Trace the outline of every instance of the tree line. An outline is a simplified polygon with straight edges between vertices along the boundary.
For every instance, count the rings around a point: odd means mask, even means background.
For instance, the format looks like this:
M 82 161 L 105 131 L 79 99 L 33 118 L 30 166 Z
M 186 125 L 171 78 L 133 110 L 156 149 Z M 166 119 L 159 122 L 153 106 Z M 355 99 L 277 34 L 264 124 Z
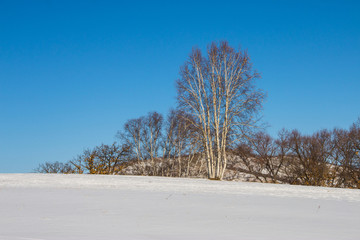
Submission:
M 240 49 L 236 50 L 224 42 L 209 44 L 205 55 L 198 48 L 194 48 L 188 58 L 180 69 L 180 78 L 176 81 L 177 95 L 177 107 L 169 112 L 165 119 L 162 115 L 156 112 L 151 112 L 144 116 L 128 120 L 117 134 L 118 141 L 110 145 L 103 145 L 87 150 L 67 163 L 42 163 L 36 171 L 52 173 L 127 174 L 186 177 L 205 177 L 216 180 L 233 179 L 241 173 L 252 175 L 254 181 L 341 187 L 359 187 L 359 147 L 360 141 L 359 122 L 355 123 L 349 130 L 337 129 L 331 131 L 323 130 L 309 136 L 296 131 L 281 131 L 276 139 L 260 130 L 259 115 L 265 96 L 263 91 L 256 88 L 255 83 L 260 77 L 259 73 L 253 69 L 248 53 Z
M 228 167 L 224 178 L 228 180 L 241 179 L 241 173 L 251 174 L 253 181 L 335 187 L 360 188 L 360 119 L 348 129 L 321 130 L 311 135 L 302 134 L 297 130 L 281 130 L 276 139 L 263 131 L 255 132 L 232 148 L 227 148 L 228 160 Z M 193 126 L 182 117 L 183 112 L 172 109 L 165 120 L 161 114 L 152 112 L 145 116 L 129 120 L 124 124 L 124 128 L 116 134 L 120 142 L 109 145 L 103 144 L 92 149 L 87 149 L 68 163 L 45 163 L 40 165 L 36 172 L 49 173 L 110 174 L 121 174 L 174 177 L 207 177 L 206 157 L 200 135 Z

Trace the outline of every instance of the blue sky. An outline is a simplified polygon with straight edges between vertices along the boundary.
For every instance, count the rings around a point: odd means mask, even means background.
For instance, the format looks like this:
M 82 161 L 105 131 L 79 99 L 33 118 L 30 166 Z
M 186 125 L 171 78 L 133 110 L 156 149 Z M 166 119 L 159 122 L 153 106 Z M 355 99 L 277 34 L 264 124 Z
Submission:
M 145 114 L 150 111 L 157 111 L 164 114 L 175 105 L 176 90 L 174 82 L 178 77 L 179 68 L 185 61 L 193 46 L 203 49 L 212 41 L 227 40 L 232 46 L 247 49 L 255 67 L 262 75 L 262 79 L 256 84 L 267 92 L 268 98 L 264 105 L 263 118 L 270 126 L 268 130 L 273 135 L 283 127 L 290 129 L 296 128 L 305 133 L 311 133 L 319 129 L 338 127 L 346 128 L 360 116 L 360 1 L 181 1 L 177 2 L 165 1 L 0 1 L 0 172 L 29 172 L 45 161 L 69 161 L 86 148 L 114 142 L 116 132 L 121 129 L 125 121 Z

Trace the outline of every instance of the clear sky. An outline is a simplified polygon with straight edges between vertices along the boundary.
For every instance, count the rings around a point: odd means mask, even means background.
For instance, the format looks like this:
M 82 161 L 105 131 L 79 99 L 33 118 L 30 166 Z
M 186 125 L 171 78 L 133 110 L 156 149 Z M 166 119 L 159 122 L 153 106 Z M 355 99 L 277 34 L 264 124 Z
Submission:
M 256 69 L 263 75 L 257 85 L 268 93 L 268 98 L 264 105 L 263 118 L 270 126 L 267 131 L 273 135 L 283 127 L 290 129 L 296 128 L 305 133 L 311 133 L 322 128 L 349 127 L 360 115 L 360 1 L 176 1 L 43 1 L 0 1 L 0 172 L 31 172 L 39 163 L 70 160 L 86 148 L 114 142 L 116 131 L 121 129 L 125 121 L 145 114 L 150 111 L 157 111 L 164 114 L 175 105 L 176 90 L 174 82 L 179 76 L 179 68 L 185 61 L 193 46 L 203 49 L 212 41 L 227 40 L 232 46 L 247 49 Z

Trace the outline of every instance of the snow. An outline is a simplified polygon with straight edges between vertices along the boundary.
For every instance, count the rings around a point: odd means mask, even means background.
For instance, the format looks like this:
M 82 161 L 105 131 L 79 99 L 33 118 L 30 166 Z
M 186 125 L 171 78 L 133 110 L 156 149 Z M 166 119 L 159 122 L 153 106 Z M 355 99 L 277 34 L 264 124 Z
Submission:
M 9 240 L 75 239 L 86 240 L 131 239 L 292 239 L 358 239 L 360 235 L 360 190 L 297 186 L 274 184 L 216 181 L 201 179 L 171 178 L 132 176 L 82 175 L 26 174 L 0 174 L 0 239 Z

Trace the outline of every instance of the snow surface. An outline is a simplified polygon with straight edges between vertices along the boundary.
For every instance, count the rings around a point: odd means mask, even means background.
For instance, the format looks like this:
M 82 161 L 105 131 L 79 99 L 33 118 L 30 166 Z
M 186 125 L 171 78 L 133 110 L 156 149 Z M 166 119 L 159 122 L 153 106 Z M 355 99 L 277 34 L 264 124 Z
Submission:
M 13 240 L 39 240 L 43 239 L 70 240 L 74 239 L 87 240 L 130 239 L 244 239 L 248 240 L 257 239 L 360 239 L 360 190 L 342 189 L 239 182 L 214 181 L 197 179 L 127 176 L 84 175 L 20 174 L 0 174 L 0 239 Z

